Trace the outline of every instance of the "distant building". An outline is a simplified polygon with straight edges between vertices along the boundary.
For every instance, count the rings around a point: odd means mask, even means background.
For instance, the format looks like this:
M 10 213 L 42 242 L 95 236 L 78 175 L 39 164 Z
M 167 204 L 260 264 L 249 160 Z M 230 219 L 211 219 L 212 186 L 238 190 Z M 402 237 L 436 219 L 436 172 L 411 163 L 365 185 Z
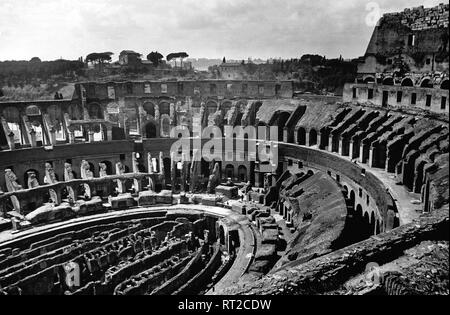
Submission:
M 124 50 L 120 53 L 119 58 L 119 64 L 122 65 L 133 66 L 137 66 L 141 64 L 142 62 L 141 58 L 141 54 L 138 53 L 131 50 Z
M 245 71 L 244 67 L 242 63 L 228 63 L 226 62 L 219 65 L 220 78 L 222 79 L 237 80 L 242 79 L 245 75 Z

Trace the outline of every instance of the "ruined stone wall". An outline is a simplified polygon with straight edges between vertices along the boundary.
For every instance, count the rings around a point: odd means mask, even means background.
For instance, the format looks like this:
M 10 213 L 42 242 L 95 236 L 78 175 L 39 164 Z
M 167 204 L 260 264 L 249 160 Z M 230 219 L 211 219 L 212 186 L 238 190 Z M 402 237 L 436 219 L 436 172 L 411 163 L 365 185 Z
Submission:
M 387 20 L 390 19 L 400 19 L 401 24 L 407 26 L 413 30 L 422 30 L 431 28 L 444 27 L 448 27 L 449 23 L 449 5 L 441 3 L 441 4 L 435 7 L 428 8 L 424 8 L 424 6 L 421 6 L 413 8 L 406 8 L 403 12 L 395 13 L 389 13 L 384 15 L 383 18 Z

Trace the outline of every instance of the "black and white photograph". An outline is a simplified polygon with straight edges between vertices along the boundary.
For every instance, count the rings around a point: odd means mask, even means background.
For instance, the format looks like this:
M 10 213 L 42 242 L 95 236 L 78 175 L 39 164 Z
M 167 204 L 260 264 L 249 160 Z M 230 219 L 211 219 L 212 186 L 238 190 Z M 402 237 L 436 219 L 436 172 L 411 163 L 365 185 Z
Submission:
M 280 314 L 281 306 L 307 305 L 302 296 L 326 296 L 449 295 L 449 3 L 443 0 L 128 0 L 0 0 L 0 301 L 12 295 L 107 296 L 120 295 L 159 296 L 146 298 L 180 313 L 249 312 L 266 311 Z

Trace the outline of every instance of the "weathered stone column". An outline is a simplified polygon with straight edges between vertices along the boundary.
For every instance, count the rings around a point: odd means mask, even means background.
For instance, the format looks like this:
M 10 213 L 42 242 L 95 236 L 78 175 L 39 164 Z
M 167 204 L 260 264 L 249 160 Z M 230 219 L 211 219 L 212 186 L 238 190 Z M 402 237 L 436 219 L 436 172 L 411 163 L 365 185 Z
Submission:
M 36 136 L 36 132 L 33 128 L 29 133 L 30 134 L 31 142 L 31 147 L 36 147 L 37 145 Z
M 50 131 L 49 129 L 50 135 L 50 139 L 51 145 L 56 145 L 56 129 L 53 127 L 51 127 Z
M 354 153 L 354 140 L 350 140 L 349 151 L 349 155 L 351 159 L 353 159 L 355 154 Z
M 376 151 L 375 147 L 371 146 L 369 152 L 369 159 L 368 163 L 370 167 L 374 167 L 375 163 L 375 151 Z
M 107 128 L 106 137 L 108 141 L 111 141 L 113 137 L 112 136 L 112 126 L 109 125 L 105 128 Z
M 69 143 L 75 143 L 75 132 L 73 130 L 69 130 L 69 135 L 68 133 L 69 137 Z
M 88 130 L 88 134 L 89 140 L 87 140 L 91 143 L 95 141 L 94 138 L 94 131 L 91 129 Z
M 328 138 L 328 151 L 331 152 L 332 152 L 333 144 L 333 136 L 331 132 L 330 133 L 330 134 Z

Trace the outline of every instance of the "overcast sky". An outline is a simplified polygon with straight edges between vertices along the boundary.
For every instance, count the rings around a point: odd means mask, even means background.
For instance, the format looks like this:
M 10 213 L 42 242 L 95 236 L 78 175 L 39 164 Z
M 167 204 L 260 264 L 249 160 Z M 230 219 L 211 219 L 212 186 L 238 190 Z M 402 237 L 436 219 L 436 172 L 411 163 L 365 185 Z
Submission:
M 23 59 L 28 60 L 35 55 L 46 61 L 59 58 L 74 59 L 92 52 L 109 51 L 114 52 L 113 60 L 117 60 L 120 50 L 129 49 L 145 54 L 153 50 L 158 50 L 164 55 L 177 51 L 185 51 L 192 57 L 223 58 L 234 59 L 282 57 L 298 57 L 306 53 L 315 53 L 332 57 L 342 56 L 346 59 L 363 55 L 374 27 L 365 21 L 376 13 L 376 5 L 382 13 L 396 11 L 421 5 L 428 7 L 436 5 L 445 0 L 306 0 L 78 0 L 0 0 L 0 60 Z

